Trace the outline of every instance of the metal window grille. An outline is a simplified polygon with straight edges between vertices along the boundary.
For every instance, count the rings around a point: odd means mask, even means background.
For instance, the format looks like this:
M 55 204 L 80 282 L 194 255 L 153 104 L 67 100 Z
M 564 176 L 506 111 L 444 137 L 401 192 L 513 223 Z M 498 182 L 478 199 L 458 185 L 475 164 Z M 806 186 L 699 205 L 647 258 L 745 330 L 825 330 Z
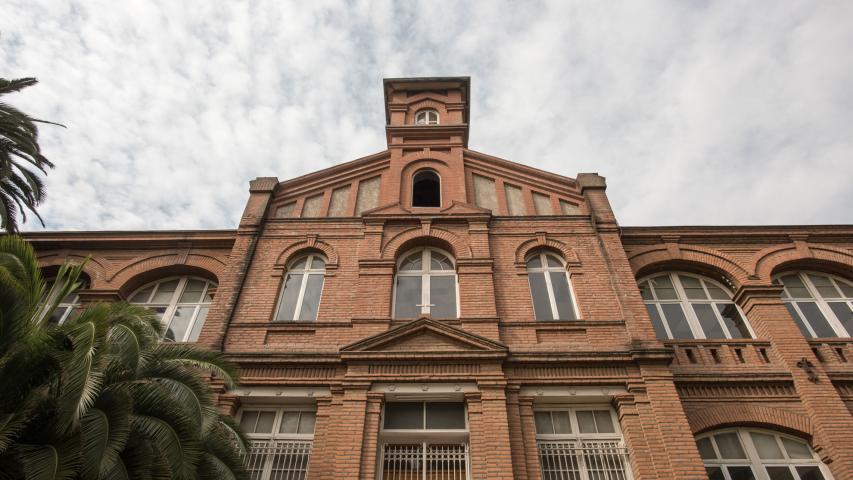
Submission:
M 244 464 L 252 480 L 304 480 L 307 476 L 310 454 L 312 447 L 312 441 L 282 440 L 272 440 L 268 441 L 253 441 L 251 452 L 244 459 Z
M 580 443 L 576 441 L 538 441 L 540 463 L 543 480 L 631 480 L 627 449 L 618 442 L 584 442 Z
M 382 480 L 468 480 L 468 444 L 385 444 L 383 448 L 382 471 Z

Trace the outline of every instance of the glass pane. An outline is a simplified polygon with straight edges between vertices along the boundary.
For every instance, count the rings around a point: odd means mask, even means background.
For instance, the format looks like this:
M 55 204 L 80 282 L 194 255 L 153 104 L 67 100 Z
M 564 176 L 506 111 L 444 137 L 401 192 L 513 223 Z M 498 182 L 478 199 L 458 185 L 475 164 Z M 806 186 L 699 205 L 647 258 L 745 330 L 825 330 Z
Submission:
M 824 316 L 815 302 L 797 302 L 797 306 L 806 318 L 814 331 L 817 337 L 836 337 L 836 334 Z
M 647 311 L 652 321 L 654 330 L 658 339 L 664 340 L 668 338 L 666 331 L 655 304 L 646 304 Z
M 578 425 L 580 433 L 596 433 L 596 429 L 594 416 L 592 411 L 577 411 L 577 417 Z
M 596 423 L 597 431 L 599 433 L 615 433 L 615 429 L 613 424 L 611 415 L 609 411 L 597 410 L 599 411 L 594 411 L 594 415 Z
M 431 269 L 439 271 L 448 271 L 453 270 L 452 264 L 448 258 L 441 254 L 435 251 L 431 251 Z
M 72 292 L 65 296 L 60 303 L 65 304 L 72 304 L 70 305 L 76 304 L 78 300 L 76 292 Z
M 781 437 L 782 443 L 789 457 L 793 459 L 809 459 L 813 458 L 812 452 L 807 444 L 803 442 L 784 437 Z
M 701 283 L 699 280 L 693 277 L 682 275 L 678 275 L 688 299 L 693 299 L 704 300 L 708 298 Z
M 711 443 L 710 438 L 703 438 L 697 441 L 697 446 L 699 450 L 700 455 L 702 459 L 717 459 L 716 454 Z
M 319 307 L 324 280 L 324 275 L 320 274 L 314 274 L 308 276 L 306 288 L 303 298 L 302 306 L 298 320 L 316 320 Z
M 728 466 L 727 469 L 732 480 L 755 480 L 755 477 L 752 471 L 751 467 L 745 466 L 740 466 L 736 467 Z
M 710 480 L 725 480 L 724 475 L 720 467 L 706 467 L 706 473 L 709 479 Z
M 834 302 L 828 304 L 838 319 L 847 331 L 848 336 L 853 336 L 853 311 L 847 302 Z
M 316 416 L 315 412 L 301 412 L 299 423 L 298 432 L 300 434 L 313 434 L 314 432 L 316 420 Z
M 313 256 L 311 261 L 310 268 L 310 269 L 315 270 L 325 269 L 325 261 L 321 258 L 317 256 Z
M 550 255 L 546 255 L 546 259 L 548 266 L 548 267 L 557 268 L 562 268 L 563 266 L 561 262 L 554 257 Z
M 680 304 L 662 304 L 661 307 L 674 339 L 692 339 L 694 337 Z
M 209 310 L 209 306 L 204 306 L 200 308 L 193 326 L 189 336 L 188 341 L 193 342 L 197 341 L 201 330 L 204 324 L 207 315 Z
M 194 279 L 189 279 L 187 282 L 179 301 L 181 303 L 196 303 L 200 301 L 206 282 Z
M 430 402 L 426 404 L 426 429 L 465 429 L 465 418 L 464 405 L 461 403 Z
M 566 434 L 571 433 L 571 425 L 569 417 L 569 413 L 566 411 L 553 411 L 552 414 L 552 419 L 554 427 L 554 432 L 557 434 Z
M 810 294 L 798 275 L 786 275 L 781 278 L 782 282 L 786 288 L 791 298 L 812 298 L 812 295 Z
M 783 459 L 784 457 L 775 437 L 771 435 L 764 434 L 753 432 L 751 432 L 750 435 L 758 453 L 760 458 L 765 459 Z
M 707 289 L 710 294 L 711 298 L 717 300 L 730 300 L 731 298 L 727 292 L 713 284 L 709 282 L 705 282 Z
M 574 310 L 573 302 L 569 287 L 567 274 L 563 272 L 549 272 L 557 306 L 559 319 L 564 320 L 575 320 L 576 316 Z
M 768 474 L 770 480 L 795 480 L 791 472 L 789 467 L 785 466 L 768 466 L 765 467 Z
M 692 307 L 699 321 L 701 327 L 707 339 L 721 339 L 726 337 L 718 320 L 710 304 L 693 304 Z
M 287 274 L 285 282 L 280 305 L 276 320 L 280 321 L 285 320 L 294 320 L 297 301 L 302 283 L 303 274 Z
M 639 286 L 642 298 L 645 300 L 653 300 L 653 298 L 650 287 L 648 283 L 649 282 L 644 282 L 639 285 Z
M 422 260 L 423 252 L 418 252 L 408 257 L 401 265 L 401 271 L 417 271 L 421 270 L 422 266 Z
M 802 480 L 824 480 L 825 478 L 820 471 L 819 467 L 815 466 L 797 466 L 796 470 Z
M 275 419 L 275 412 L 260 412 L 257 425 L 254 433 L 272 433 L 273 424 Z
M 820 295 L 824 298 L 840 298 L 840 293 L 829 278 L 822 275 L 808 274 L 809 279 L 810 279 Z
M 422 302 L 422 277 L 418 276 L 397 276 L 396 293 L 395 318 L 416 318 L 421 316 L 421 307 L 419 306 Z
M 812 334 L 808 330 L 800 315 L 796 310 L 794 306 L 789 302 L 785 302 L 785 305 L 789 312 L 792 318 L 800 329 L 804 336 L 808 337 L 812 337 Z
M 130 303 L 147 303 L 154 287 L 153 285 L 142 290 L 137 293 L 130 299 Z
M 290 270 L 303 270 L 307 269 L 308 257 L 303 257 L 291 265 Z
M 534 419 L 535 419 L 536 433 L 539 434 L 553 434 L 554 430 L 551 421 L 551 412 L 535 412 Z
M 540 255 L 538 254 L 533 257 L 527 262 L 527 267 L 530 268 L 542 268 L 542 264 Z
M 745 459 L 746 457 L 738 437 L 736 433 L 725 433 L 721 434 L 713 435 L 721 456 L 724 459 Z
M 176 309 L 168 328 L 164 336 L 165 340 L 172 341 L 183 341 L 190 323 L 197 307 L 193 306 L 184 306 Z
M 430 314 L 432 318 L 447 319 L 457 318 L 456 295 L 456 276 L 430 276 L 430 302 L 432 305 L 430 308 Z
M 844 297 L 847 298 L 853 298 L 853 285 L 852 285 L 841 280 L 836 279 L 836 282 L 840 288 Z
M 245 411 L 242 415 L 240 425 L 241 430 L 245 433 L 254 433 L 254 427 L 258 417 L 258 411 Z
M 677 295 L 670 279 L 669 274 L 651 279 L 650 282 L 653 286 L 657 299 L 662 300 L 672 300 L 677 299 Z
M 391 403 L 386 403 L 385 410 L 384 429 L 423 429 L 424 425 L 423 418 L 423 403 L 419 402 L 395 402 Z
M 53 324 L 58 324 L 66 313 L 73 307 L 57 307 L 51 314 L 49 320 L 48 318 L 48 323 Z
M 160 283 L 157 287 L 156 291 L 150 303 L 169 303 L 173 296 L 179 282 L 180 280 L 176 279 L 165 282 Z
M 154 311 L 154 312 L 156 316 L 159 321 L 162 321 L 164 315 L 168 307 L 164 306 L 156 306 L 154 307 L 149 307 L 150 310 Z
M 536 320 L 554 320 L 550 302 L 544 273 L 538 273 L 530 273 L 528 274 L 534 310 Z
M 299 418 L 299 412 L 289 411 L 283 413 L 283 416 L 279 432 L 282 433 L 294 434 L 298 432 Z
M 726 304 L 715 304 L 722 317 L 724 322 L 733 338 L 751 338 L 750 332 L 745 322 L 735 304 L 730 303 Z

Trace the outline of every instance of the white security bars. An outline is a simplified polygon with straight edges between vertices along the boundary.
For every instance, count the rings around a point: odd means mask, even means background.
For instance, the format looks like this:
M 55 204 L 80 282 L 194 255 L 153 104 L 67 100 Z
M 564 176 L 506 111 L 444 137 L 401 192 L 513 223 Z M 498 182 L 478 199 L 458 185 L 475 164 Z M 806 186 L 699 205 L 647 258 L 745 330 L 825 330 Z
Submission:
M 536 432 L 542 478 L 546 480 L 632 480 L 627 450 L 623 443 L 614 411 L 606 408 L 574 407 L 545 407 L 535 412 Z
M 255 408 L 242 410 L 239 421 L 241 428 L 252 441 L 252 452 L 244 458 L 244 463 L 253 480 L 304 480 L 307 475 L 314 434 L 315 412 L 308 408 L 286 407 L 284 408 Z
M 435 444 L 422 443 L 418 444 L 383 444 L 382 459 L 382 480 L 468 480 L 468 444 Z

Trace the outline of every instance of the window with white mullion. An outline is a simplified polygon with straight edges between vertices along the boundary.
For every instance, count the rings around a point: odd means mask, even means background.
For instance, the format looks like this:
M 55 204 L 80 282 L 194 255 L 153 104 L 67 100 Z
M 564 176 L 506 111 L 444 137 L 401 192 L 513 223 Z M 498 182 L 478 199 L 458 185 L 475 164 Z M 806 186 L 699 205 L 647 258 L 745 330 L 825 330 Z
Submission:
M 191 277 L 174 277 L 160 280 L 147 285 L 139 289 L 130 296 L 130 303 L 140 305 L 153 310 L 166 328 L 164 335 L 165 341 L 190 342 L 197 340 L 205 320 L 212 301 L 211 289 L 216 287 L 215 283 L 201 278 Z
M 285 275 L 278 301 L 275 318 L 276 321 L 314 321 L 317 317 L 324 285 L 326 263 L 324 258 L 316 254 L 311 254 L 297 259 L 291 262 Z
M 244 464 L 252 480 L 306 479 L 313 441 L 316 416 L 313 407 L 290 406 L 281 408 L 251 407 L 241 409 L 238 422 L 241 429 L 252 442 L 251 452 L 244 458 Z
M 662 339 L 719 339 L 754 338 L 754 334 L 743 313 L 731 299 L 731 294 L 725 287 L 707 278 L 685 273 L 666 272 L 643 280 L 638 283 L 658 337 Z
M 399 264 L 395 278 L 394 295 L 394 318 L 416 318 L 422 315 L 428 315 L 434 318 L 457 318 L 459 314 L 458 309 L 458 288 L 456 271 L 451 257 L 444 252 L 431 248 L 427 248 L 405 254 Z
M 526 261 L 528 279 L 534 310 L 534 314 L 537 320 L 574 320 L 578 319 L 577 304 L 566 267 L 563 261 L 554 255 L 544 252 L 537 252 L 530 256 Z
M 801 271 L 778 275 L 773 282 L 783 286 L 783 301 L 799 327 L 805 335 L 816 338 L 829 337 L 853 337 L 853 283 L 832 275 L 816 272 Z

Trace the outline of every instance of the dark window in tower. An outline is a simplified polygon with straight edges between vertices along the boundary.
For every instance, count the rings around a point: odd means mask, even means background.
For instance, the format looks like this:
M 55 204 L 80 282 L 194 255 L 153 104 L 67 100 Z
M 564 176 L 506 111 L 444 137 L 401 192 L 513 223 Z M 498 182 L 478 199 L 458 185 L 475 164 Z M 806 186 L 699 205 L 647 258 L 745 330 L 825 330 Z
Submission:
M 440 178 L 437 173 L 431 170 L 423 170 L 418 172 L 413 176 L 412 191 L 412 207 L 441 207 L 441 193 Z

